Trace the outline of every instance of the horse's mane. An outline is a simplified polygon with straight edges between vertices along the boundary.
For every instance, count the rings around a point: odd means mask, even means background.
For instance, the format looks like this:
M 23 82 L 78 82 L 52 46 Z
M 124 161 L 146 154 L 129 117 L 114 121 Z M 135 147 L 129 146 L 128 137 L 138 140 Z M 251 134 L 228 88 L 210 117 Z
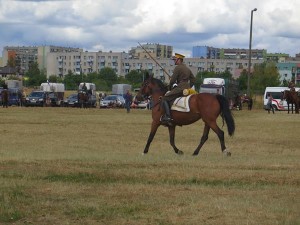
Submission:
M 158 85 L 161 90 L 166 92 L 168 90 L 166 85 L 159 79 L 155 78 L 152 78 L 152 81 Z

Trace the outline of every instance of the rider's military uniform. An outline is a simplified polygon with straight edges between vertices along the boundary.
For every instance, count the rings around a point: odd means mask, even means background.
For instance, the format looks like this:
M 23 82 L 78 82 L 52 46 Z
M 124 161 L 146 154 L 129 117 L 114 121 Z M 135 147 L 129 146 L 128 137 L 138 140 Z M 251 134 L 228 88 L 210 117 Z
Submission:
M 175 61 L 176 66 L 173 72 L 173 74 L 170 81 L 169 87 L 170 91 L 162 98 L 162 105 L 164 109 L 165 113 L 165 114 L 161 119 L 162 124 L 170 126 L 172 126 L 172 119 L 170 113 L 170 102 L 174 100 L 178 97 L 184 96 L 183 95 L 183 90 L 191 88 L 194 84 L 196 80 L 193 74 L 189 68 L 184 64 L 183 65 L 183 60 L 185 56 L 181 55 L 182 54 L 175 53 L 175 55 L 173 58 Z

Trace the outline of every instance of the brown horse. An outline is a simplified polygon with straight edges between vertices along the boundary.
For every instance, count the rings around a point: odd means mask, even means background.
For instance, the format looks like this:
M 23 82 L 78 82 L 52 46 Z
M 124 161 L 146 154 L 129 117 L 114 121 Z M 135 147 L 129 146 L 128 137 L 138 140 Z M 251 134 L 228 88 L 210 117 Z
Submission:
M 299 114 L 299 107 L 300 101 L 298 95 L 299 94 L 295 91 L 285 90 L 283 92 L 282 99 L 285 99 L 287 101 L 288 109 L 288 114 L 290 110 L 289 111 L 289 106 L 291 103 L 292 110 L 292 114 L 293 112 L 293 105 L 295 105 L 295 113 L 298 114 Z
M 243 96 L 241 99 L 241 104 L 242 104 L 246 103 L 247 105 L 248 110 L 252 110 L 253 103 L 253 99 L 249 96 Z
M 1 97 L 3 109 L 4 107 L 7 108 L 8 108 L 9 98 L 9 93 L 7 89 L 3 89 L 1 93 Z
M 82 108 L 87 108 L 88 106 L 89 97 L 88 93 L 83 91 L 79 91 L 78 94 L 78 99 L 79 107 Z
M 225 120 L 228 130 L 229 135 L 232 136 L 235 130 L 235 123 L 229 108 L 229 104 L 225 97 L 220 95 L 214 95 L 205 93 L 191 95 L 189 103 L 190 112 L 180 112 L 172 110 L 171 113 L 173 120 L 173 125 L 168 127 L 169 131 L 170 143 L 176 154 L 182 154 L 184 153 L 175 146 L 175 130 L 176 126 L 188 125 L 202 119 L 205 125 L 202 137 L 199 144 L 192 155 L 198 155 L 201 148 L 208 138 L 209 132 L 211 128 L 217 135 L 219 139 L 222 152 L 229 157 L 232 154 L 226 150 L 224 138 L 224 133 L 218 126 L 216 121 L 219 115 L 221 115 L 223 120 L 223 125 Z M 147 97 L 151 96 L 153 102 L 152 113 L 152 121 L 151 130 L 144 151 L 145 155 L 148 151 L 151 143 L 156 133 L 159 126 L 162 125 L 160 119 L 164 112 L 161 106 L 161 98 L 167 91 L 167 87 L 159 80 L 151 76 L 146 78 L 142 85 L 138 94 L 137 98 Z

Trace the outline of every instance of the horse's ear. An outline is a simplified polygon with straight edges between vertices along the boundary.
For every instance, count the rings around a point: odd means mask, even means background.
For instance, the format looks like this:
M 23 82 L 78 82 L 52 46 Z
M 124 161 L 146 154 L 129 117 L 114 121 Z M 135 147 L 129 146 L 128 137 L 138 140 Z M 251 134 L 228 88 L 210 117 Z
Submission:
M 147 71 L 145 71 L 145 80 L 148 80 L 150 76 L 149 72 Z

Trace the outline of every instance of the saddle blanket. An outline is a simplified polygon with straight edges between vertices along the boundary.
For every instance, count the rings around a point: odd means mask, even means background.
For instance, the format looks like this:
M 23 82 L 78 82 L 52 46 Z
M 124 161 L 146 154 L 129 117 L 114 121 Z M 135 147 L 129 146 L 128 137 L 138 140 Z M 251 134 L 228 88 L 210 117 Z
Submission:
M 189 96 L 176 98 L 171 107 L 171 111 L 172 110 L 183 112 L 188 112 L 190 111 L 189 102 L 189 98 L 193 95 L 187 95 Z

